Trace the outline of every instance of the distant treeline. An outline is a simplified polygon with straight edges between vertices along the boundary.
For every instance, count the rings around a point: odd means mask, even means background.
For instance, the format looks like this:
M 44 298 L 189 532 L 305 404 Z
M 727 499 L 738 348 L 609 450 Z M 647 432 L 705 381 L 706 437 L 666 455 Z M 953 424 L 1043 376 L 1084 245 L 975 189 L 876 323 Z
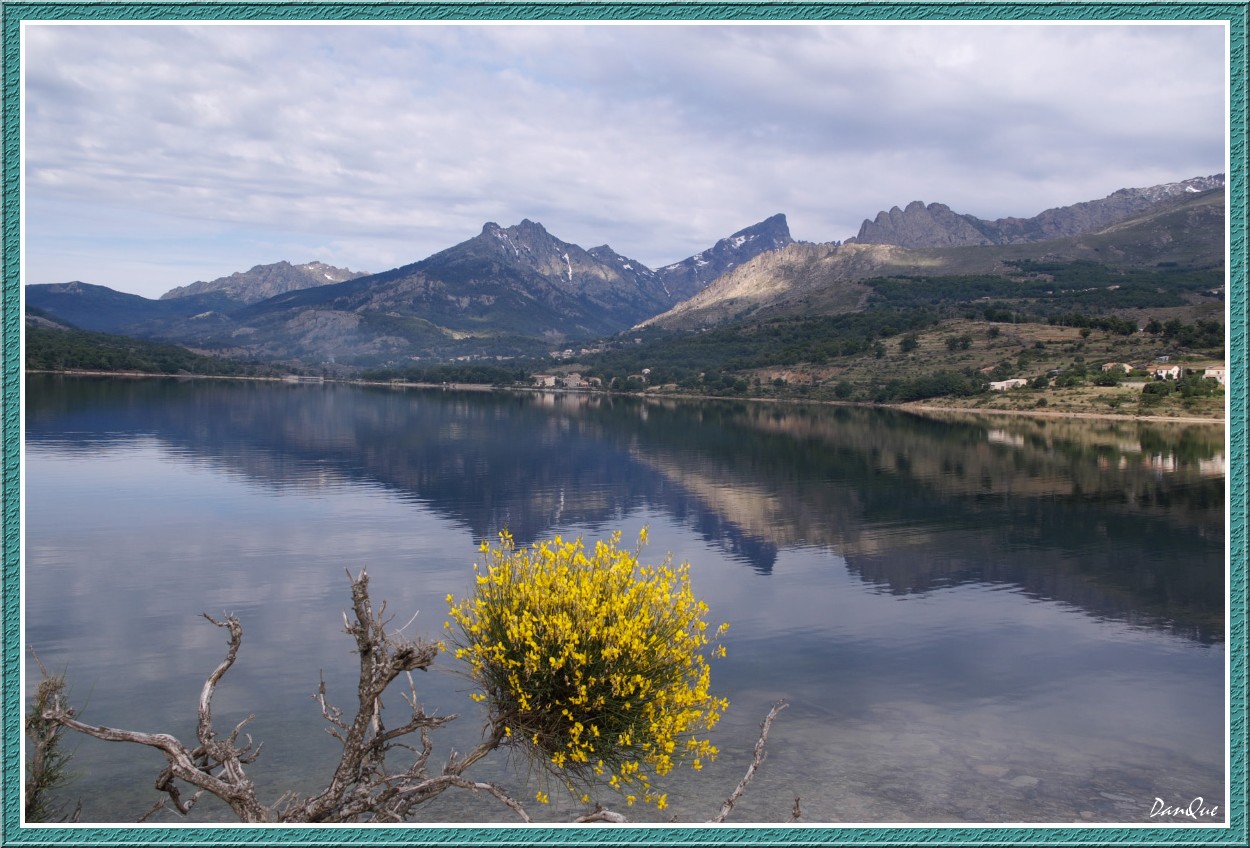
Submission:
M 625 388 L 630 379 L 649 369 L 646 382 L 652 385 L 676 384 L 685 389 L 741 394 L 747 389 L 745 383 L 732 375 L 736 372 L 759 368 L 796 365 L 801 363 L 822 364 L 836 358 L 863 355 L 885 356 L 884 339 L 926 328 L 936 323 L 938 317 L 924 310 L 901 312 L 876 311 L 844 315 L 794 319 L 780 319 L 754 324 L 719 327 L 700 332 L 652 331 L 643 335 L 643 344 L 626 346 L 583 358 L 586 376 L 602 378 L 604 385 Z
M 891 380 L 876 389 L 872 398 L 875 403 L 910 402 L 936 397 L 959 397 L 976 395 L 989 390 L 989 380 L 984 375 L 961 373 L 946 370 L 941 370 L 933 373 L 908 379 L 897 379 Z
M 989 275 L 973 275 L 934 277 L 906 276 L 872 279 L 865 282 L 873 290 L 867 308 L 905 310 L 922 308 L 938 310 L 948 316 L 967 311 L 970 304 L 989 299 L 1015 301 L 1017 312 L 1042 320 L 1067 311 L 1104 311 L 1140 308 L 1166 308 L 1186 305 L 1185 295 L 1218 289 L 1224 282 L 1223 269 L 1191 270 L 1150 270 L 1118 271 L 1091 261 L 1053 262 L 1018 260 L 1010 263 L 1020 273 L 1014 278 Z
M 258 362 L 207 356 L 195 353 L 178 345 L 146 341 L 123 336 L 69 329 L 65 330 L 28 326 L 26 330 L 26 369 L 60 371 L 64 370 L 125 371 L 159 374 L 188 374 L 222 376 L 278 376 L 289 372 L 279 366 Z
M 375 369 L 363 372 L 360 377 L 365 380 L 376 381 L 402 380 L 407 382 L 431 384 L 454 383 L 481 385 L 511 385 L 517 382 L 527 382 L 533 372 L 532 368 L 524 366 L 505 367 L 489 364 L 453 364 Z
M 968 395 L 988 391 L 988 382 L 1025 368 L 1024 355 L 987 375 L 973 369 L 952 370 L 940 358 L 927 364 L 928 373 L 855 387 L 845 381 L 831 387 L 788 385 L 779 377 L 764 387 L 751 370 L 825 364 L 856 357 L 885 358 L 891 349 L 904 353 L 917 349 L 919 334 L 947 320 L 1052 324 L 1130 336 L 1138 331 L 1137 320 L 1116 313 L 1122 309 L 1172 307 L 1191 302 L 1194 295 L 1217 290 L 1223 283 L 1223 271 L 1154 270 L 1119 272 L 1093 262 L 1017 261 L 1015 278 L 982 275 L 880 278 L 866 281 L 872 292 L 866 311 L 845 315 L 771 319 L 692 331 L 649 329 L 629 332 L 630 341 L 615 339 L 598 353 L 581 355 L 573 366 L 611 391 L 638 391 L 657 386 L 674 386 L 687 393 L 723 396 L 828 392 L 834 397 L 896 402 L 932 397 Z M 283 372 L 277 366 L 198 355 L 182 347 L 102 334 L 32 328 L 27 331 L 27 365 L 33 369 L 133 370 L 158 373 L 263 375 Z M 466 362 L 375 368 L 357 374 L 365 380 L 506 386 L 530 382 L 533 375 L 553 367 L 549 359 L 528 356 L 538 342 L 518 343 L 505 343 L 510 362 Z M 1191 325 L 1176 319 L 1149 321 L 1144 330 L 1176 348 L 1217 353 L 1224 347 L 1225 328 L 1217 321 L 1200 320 Z M 968 333 L 945 339 L 951 354 L 970 349 L 973 339 Z

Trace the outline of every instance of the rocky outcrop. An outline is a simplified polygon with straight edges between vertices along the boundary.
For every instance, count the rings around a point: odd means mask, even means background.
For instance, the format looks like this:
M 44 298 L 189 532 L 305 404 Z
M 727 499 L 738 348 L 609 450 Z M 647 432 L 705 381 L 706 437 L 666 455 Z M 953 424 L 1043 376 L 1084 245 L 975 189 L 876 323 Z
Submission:
M 686 259 L 658 269 L 657 274 L 675 302 L 689 298 L 701 290 L 709 283 L 733 268 L 769 251 L 775 251 L 793 243 L 784 214 L 777 214 L 719 241 L 712 247 Z
M 853 242 L 865 244 L 889 244 L 907 247 L 939 247 L 986 245 L 997 243 L 984 231 L 986 223 L 972 216 L 957 214 L 944 204 L 934 203 L 927 205 L 920 201 L 913 201 L 904 209 L 894 207 L 887 212 L 880 212 L 872 222 L 865 221 Z
M 878 214 L 873 221 L 865 220 L 853 242 L 868 244 L 888 244 L 916 248 L 1020 244 L 1078 235 L 1106 227 L 1146 211 L 1177 196 L 1223 188 L 1225 181 L 1223 173 L 1143 188 L 1121 189 L 1104 198 L 1046 210 L 1030 218 L 1009 217 L 990 221 L 954 212 L 944 204 L 914 201 L 901 210 L 897 207 Z
M 862 309 L 870 290 L 859 282 L 893 267 L 900 249 L 885 245 L 854 245 L 818 244 L 795 242 L 781 249 L 762 254 L 722 275 L 695 295 L 672 309 L 638 325 L 674 328 L 705 327 L 743 318 L 800 314 L 841 314 Z
M 365 276 L 364 272 L 357 272 L 315 261 L 295 266 L 285 260 L 274 264 L 258 265 L 245 272 L 236 272 L 228 276 L 209 281 L 199 281 L 172 289 L 161 296 L 162 301 L 210 293 L 221 293 L 233 300 L 246 304 L 255 303 L 290 291 L 343 282 Z

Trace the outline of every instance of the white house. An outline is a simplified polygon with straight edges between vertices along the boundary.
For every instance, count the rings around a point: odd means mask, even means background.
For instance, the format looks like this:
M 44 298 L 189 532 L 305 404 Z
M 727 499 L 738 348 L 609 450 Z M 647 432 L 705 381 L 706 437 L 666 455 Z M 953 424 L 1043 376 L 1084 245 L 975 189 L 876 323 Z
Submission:
M 1004 391 L 1024 386 L 1028 384 L 1028 380 L 1023 378 L 1014 378 L 1010 380 L 990 382 L 989 386 L 992 391 Z
M 1179 366 L 1172 366 L 1155 368 L 1153 373 L 1156 379 L 1163 380 L 1170 379 L 1175 380 L 1179 379 L 1181 370 Z
M 1226 367 L 1225 365 L 1207 367 L 1204 371 L 1203 378 L 1212 378 L 1217 380 L 1222 386 L 1226 386 Z

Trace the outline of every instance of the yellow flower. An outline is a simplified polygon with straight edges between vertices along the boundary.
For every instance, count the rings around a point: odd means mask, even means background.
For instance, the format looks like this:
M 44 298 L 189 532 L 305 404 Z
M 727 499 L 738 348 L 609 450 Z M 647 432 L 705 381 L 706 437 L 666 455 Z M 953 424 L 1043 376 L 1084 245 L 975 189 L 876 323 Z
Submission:
M 587 550 L 581 539 L 567 541 L 561 537 L 518 548 L 508 532 L 500 532 L 498 546 L 483 542 L 469 597 L 459 601 L 448 595 L 451 639 L 479 689 L 473 698 L 486 701 L 508 736 L 526 742 L 526 750 L 570 788 L 572 778 L 589 782 L 602 777 L 617 791 L 637 787 L 648 791 L 625 796 L 664 808 L 666 796 L 650 792 L 650 774 L 667 775 L 678 761 L 689 761 L 697 771 L 717 753 L 704 734 L 715 726 L 728 702 L 710 694 L 710 671 L 705 654 L 724 656 L 723 645 L 708 649 L 707 605 L 693 596 L 687 563 L 674 567 L 670 555 L 659 566 L 643 565 L 639 559 L 648 531 L 643 527 L 636 552 L 619 549 L 619 531 Z

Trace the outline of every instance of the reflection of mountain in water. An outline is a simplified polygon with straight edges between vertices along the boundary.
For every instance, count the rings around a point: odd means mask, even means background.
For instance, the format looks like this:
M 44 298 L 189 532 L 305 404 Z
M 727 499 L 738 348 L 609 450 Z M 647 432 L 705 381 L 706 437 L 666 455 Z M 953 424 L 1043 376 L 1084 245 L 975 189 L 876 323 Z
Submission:
M 506 526 L 523 545 L 559 524 L 612 525 L 628 512 L 649 505 L 659 506 L 741 557 L 766 568 L 776 551 L 745 535 L 701 501 L 630 458 L 632 421 L 647 410 L 635 403 L 600 397 L 473 392 L 405 391 L 348 387 L 226 382 L 73 379 L 64 382 L 68 392 L 57 395 L 60 409 L 43 406 L 40 392 L 32 392 L 28 404 L 28 438 L 39 440 L 42 421 L 56 415 L 63 430 L 82 433 L 84 444 L 97 444 L 102 433 L 150 433 L 175 450 L 271 485 L 319 489 L 356 481 L 382 486 L 466 525 L 477 539 L 488 539 Z
M 638 401 L 600 396 L 418 391 L 224 382 L 63 380 L 64 391 L 46 392 L 32 376 L 27 409 L 27 437 L 36 442 L 54 417 L 59 440 L 76 431 L 95 444 L 103 433 L 152 434 L 172 449 L 272 485 L 318 488 L 355 480 L 383 486 L 467 526 L 476 538 L 488 538 L 505 525 L 524 544 L 559 524 L 614 525 L 630 510 L 661 508 L 764 574 L 772 570 L 781 549 L 802 545 L 826 547 L 844 557 L 852 571 L 882 591 L 913 594 L 969 581 L 1011 585 L 1037 597 L 1060 600 L 1097 615 L 1164 626 L 1206 641 L 1223 638 L 1224 480 L 1210 472 L 1223 460 L 1223 429 L 1114 422 L 941 420 L 869 409 Z
M 1161 624 L 1207 641 L 1223 635 L 1224 478 L 1211 473 L 1223 463 L 1223 429 L 1218 426 L 1185 426 L 1128 422 L 1020 419 L 1004 423 L 971 418 L 947 422 L 882 410 L 728 405 L 699 407 L 699 426 L 671 427 L 677 437 L 640 453 L 644 460 L 701 497 L 748 534 L 784 546 L 821 545 L 842 554 L 853 573 L 884 591 L 899 594 L 925 592 L 960 583 L 979 582 L 1014 585 L 1036 597 L 1061 600 L 1099 616 Z M 701 439 L 701 429 L 736 433 L 735 438 Z

